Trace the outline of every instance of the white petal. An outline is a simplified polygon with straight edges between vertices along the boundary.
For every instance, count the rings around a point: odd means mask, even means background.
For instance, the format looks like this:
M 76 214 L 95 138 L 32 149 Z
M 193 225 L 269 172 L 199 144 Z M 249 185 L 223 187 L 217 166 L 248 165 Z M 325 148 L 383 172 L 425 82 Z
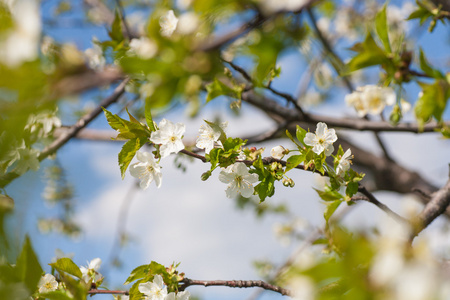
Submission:
M 151 288 L 152 286 L 151 282 L 147 282 L 143 283 L 140 283 L 138 287 L 139 292 L 147 296 L 150 296 L 151 292 Z
M 321 122 L 320 121 L 317 125 L 316 131 L 316 135 L 321 137 L 325 135 L 327 131 L 327 125 L 325 123 Z
M 96 258 L 92 260 L 91 261 L 89 264 L 89 269 L 92 269 L 96 271 L 100 268 L 101 264 L 101 262 L 102 262 L 100 258 Z
M 229 173 L 223 170 L 219 175 L 219 180 L 224 183 L 229 183 L 235 180 L 235 176 L 233 173 Z
M 249 182 L 250 183 L 254 183 L 258 181 L 259 180 L 259 176 L 256 174 L 250 174 L 243 176 L 243 178 L 244 180 Z
M 145 175 L 140 178 L 141 179 L 140 183 L 140 187 L 144 190 L 148 188 L 153 179 L 153 177 L 148 171 Z
M 242 196 L 247 198 L 253 195 L 254 189 L 253 185 L 250 183 L 246 181 L 242 181 L 240 190 L 239 190 Z
M 308 132 L 308 134 L 307 132 L 303 141 L 306 145 L 310 146 L 314 146 L 315 145 L 315 141 L 316 135 L 312 133 Z
M 232 198 L 236 197 L 238 193 L 238 189 L 235 183 L 234 182 L 230 184 L 226 190 L 226 195 L 228 198 Z
M 146 172 L 147 171 L 146 166 L 141 163 L 135 163 L 130 166 L 129 171 L 131 175 L 132 176 L 136 178 L 141 178 Z
M 327 156 L 331 155 L 334 150 L 333 144 L 332 146 L 331 144 L 329 145 L 325 148 L 325 155 Z
M 158 285 L 158 287 L 162 289 L 162 288 L 164 284 L 164 283 L 163 279 L 161 275 L 157 274 L 158 275 L 155 275 L 153 282 L 154 283 Z
M 157 188 L 159 188 L 161 186 L 162 182 L 162 173 L 160 172 L 156 172 L 158 173 L 154 173 L 154 178 Z

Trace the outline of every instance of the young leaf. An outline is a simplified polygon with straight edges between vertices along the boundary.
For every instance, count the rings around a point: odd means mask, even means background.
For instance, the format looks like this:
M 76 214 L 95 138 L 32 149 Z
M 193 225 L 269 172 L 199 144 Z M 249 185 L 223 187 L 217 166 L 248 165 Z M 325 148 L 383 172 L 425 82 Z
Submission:
M 386 57 L 386 53 L 377 45 L 370 33 L 368 33 L 364 42 L 356 45 L 352 48 L 359 53 L 351 59 L 347 66 L 350 71 L 354 71 L 371 66 L 378 65 L 385 63 L 390 63 L 389 59 Z
M 150 265 L 146 264 L 148 265 L 143 265 L 139 266 L 134 269 L 133 270 L 130 275 L 125 282 L 124 285 L 126 285 L 136 280 L 141 279 L 145 277 L 149 274 L 150 270 Z
M 73 300 L 73 298 L 69 296 L 66 292 L 58 290 L 54 291 L 52 291 L 45 293 L 39 294 L 39 296 L 46 299 L 55 300 Z
M 300 154 L 302 155 L 294 155 L 288 158 L 287 161 L 286 168 L 285 172 L 286 172 L 294 168 L 304 161 L 306 155 L 304 154 Z
M 216 78 L 215 78 L 213 82 L 209 84 L 206 85 L 207 94 L 206 101 L 207 102 L 208 102 L 219 96 L 223 95 L 232 97 L 233 98 L 240 99 L 241 93 L 236 89 L 231 88 Z
M 377 33 L 380 39 L 383 44 L 385 49 L 388 53 L 392 52 L 389 39 L 388 30 L 387 16 L 386 14 L 387 2 L 383 7 L 377 14 L 375 20 L 375 24 Z
M 342 202 L 341 200 L 337 200 L 332 202 L 327 203 L 327 205 L 324 213 L 324 217 L 327 223 L 329 223 L 328 222 L 330 218 L 334 213 L 338 207 L 339 207 Z
M 30 239 L 27 234 L 21 252 L 17 259 L 16 263 L 16 267 L 17 275 L 26 286 L 30 292 L 33 292 L 36 288 L 39 281 L 41 277 L 43 270 L 40 265 L 36 255 L 32 247 Z
M 422 88 L 422 94 L 416 103 L 415 108 L 415 114 L 420 126 L 422 126 L 426 122 L 433 116 L 439 123 L 442 119 L 442 115 L 446 107 L 447 101 L 450 96 L 450 85 L 446 81 L 441 79 L 442 80 L 437 80 L 432 84 L 418 83 Z
M 151 111 L 149 103 L 149 101 L 146 101 L 145 104 L 145 116 L 147 124 L 152 132 L 156 130 L 152 117 Z
M 428 75 L 437 79 L 445 79 L 445 77 L 439 70 L 435 69 L 431 66 L 426 58 L 424 53 L 422 49 L 420 49 L 420 67 L 424 73 Z
M 296 135 L 297 139 L 301 144 L 305 144 L 304 143 L 303 141 L 306 135 L 307 131 L 299 126 L 297 124 Z
M 69 258 L 60 258 L 54 263 L 48 264 L 51 266 L 55 269 L 60 272 L 64 272 L 66 273 L 74 276 L 81 279 L 82 278 L 82 274 L 79 267 Z
M 324 191 L 320 191 L 322 190 L 315 189 L 316 191 L 319 195 L 322 200 L 327 201 L 331 201 L 342 200 L 344 197 L 338 192 L 334 190 L 328 188 Z
M 122 179 L 124 179 L 126 171 L 131 161 L 134 157 L 136 153 L 147 141 L 140 138 L 133 138 L 126 142 L 123 146 L 121 150 L 118 155 L 118 161 L 121 173 Z
M 118 11 L 116 9 L 115 13 L 115 17 L 114 20 L 112 24 L 112 28 L 110 32 L 109 33 L 109 37 L 110 35 L 111 39 L 117 42 L 120 42 L 124 40 L 121 24 L 121 19 Z

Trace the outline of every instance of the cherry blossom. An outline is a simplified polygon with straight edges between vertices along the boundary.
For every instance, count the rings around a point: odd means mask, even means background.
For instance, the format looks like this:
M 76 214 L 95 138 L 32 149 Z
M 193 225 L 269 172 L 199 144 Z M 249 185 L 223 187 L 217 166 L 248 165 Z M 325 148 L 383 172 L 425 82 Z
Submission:
M 309 131 L 306 135 L 304 139 L 304 143 L 309 146 L 313 146 L 312 151 L 319 155 L 324 151 L 326 156 L 329 156 L 334 150 L 333 144 L 337 139 L 334 129 L 328 129 L 326 124 L 322 122 L 318 122 L 316 130 L 316 134 L 310 133 Z
M 169 10 L 166 14 L 161 17 L 159 23 L 161 27 L 161 35 L 166 37 L 170 37 L 173 33 L 177 27 L 178 22 L 178 18 L 175 15 L 173 10 Z
M 156 163 L 151 153 L 138 151 L 136 154 L 136 158 L 137 158 L 139 162 L 134 164 L 130 166 L 130 173 L 132 176 L 140 179 L 140 187 L 145 190 L 149 187 L 150 183 L 154 180 L 158 189 L 161 185 L 162 181 L 162 174 L 160 170 L 160 166 Z
M 199 132 L 200 133 L 198 138 L 196 141 L 196 146 L 200 149 L 205 149 L 205 153 L 209 153 L 214 147 L 217 144 L 221 145 L 219 139 L 221 135 L 221 133 L 219 130 L 215 130 L 210 126 L 207 124 L 205 124 L 200 127 Z M 228 124 L 227 122 L 223 122 L 220 126 L 221 130 L 225 130 Z
M 358 87 L 357 90 L 350 94 L 346 95 L 345 100 L 348 105 L 354 107 L 357 112 L 359 116 L 364 116 L 369 113 L 372 114 L 380 114 L 384 109 L 386 105 L 393 105 L 396 101 L 396 97 L 395 93 L 393 89 L 389 87 L 381 87 L 373 85 L 367 85 L 362 87 Z
M 135 55 L 143 59 L 149 59 L 153 58 L 156 54 L 158 50 L 156 43 L 152 41 L 148 38 L 143 36 L 138 39 L 135 38 L 131 40 L 129 44 L 130 48 L 127 53 L 131 55 Z
M 347 149 L 347 150 L 340 159 L 337 167 L 336 168 L 336 173 L 341 176 L 343 176 L 348 169 L 350 168 L 351 160 L 349 160 L 353 157 L 351 154 L 351 149 Z
M 161 158 L 166 157 L 172 153 L 177 153 L 184 148 L 184 144 L 181 140 L 185 131 L 185 125 L 181 123 L 174 124 L 166 119 L 163 119 L 159 124 L 159 129 L 151 133 L 150 141 L 156 144 L 160 144 L 160 152 Z
M 53 275 L 49 274 L 46 274 L 40 278 L 38 285 L 39 289 L 39 293 L 46 293 L 51 291 L 55 291 L 58 287 L 58 283 Z
M 229 184 L 226 193 L 227 197 L 232 198 L 236 197 L 238 193 L 247 198 L 251 196 L 254 192 L 254 188 L 252 184 L 258 181 L 258 175 L 249 173 L 246 165 L 241 162 L 237 162 L 223 170 L 221 172 L 219 175 L 219 181 Z
M 87 267 L 82 266 L 81 268 L 80 266 L 80 270 L 82 274 L 82 278 L 86 283 L 90 281 L 96 283 L 103 280 L 103 277 L 98 271 L 102 262 L 100 258 L 95 258 L 89 262 Z
M 164 284 L 163 280 L 161 276 L 161 275 L 156 274 L 154 278 L 153 282 L 149 282 L 141 283 L 139 284 L 138 289 L 141 293 L 145 295 L 147 297 L 144 299 L 153 300 L 165 300 L 168 295 L 167 292 L 167 288 Z
M 188 300 L 190 296 L 190 293 L 187 291 L 181 291 L 183 292 L 179 292 L 176 294 L 173 292 L 169 293 L 165 299 L 166 300 Z

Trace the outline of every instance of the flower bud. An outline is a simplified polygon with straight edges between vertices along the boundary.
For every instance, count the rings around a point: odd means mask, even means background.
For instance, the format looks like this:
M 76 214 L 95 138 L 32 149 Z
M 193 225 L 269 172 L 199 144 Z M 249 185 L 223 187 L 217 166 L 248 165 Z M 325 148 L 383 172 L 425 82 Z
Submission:
M 211 175 L 211 171 L 209 170 L 205 172 L 201 175 L 201 180 L 204 181 L 206 181 Z
M 283 146 L 279 145 L 271 149 L 271 156 L 274 158 L 278 159 L 282 159 L 286 153 L 290 151 L 288 150 L 286 150 Z

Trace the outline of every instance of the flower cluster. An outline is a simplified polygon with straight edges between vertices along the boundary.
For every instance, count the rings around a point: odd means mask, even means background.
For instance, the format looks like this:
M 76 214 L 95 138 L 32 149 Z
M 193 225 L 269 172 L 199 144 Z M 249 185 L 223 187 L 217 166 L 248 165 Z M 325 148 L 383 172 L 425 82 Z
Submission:
M 367 85 L 362 87 L 358 87 L 357 90 L 350 94 L 346 95 L 345 100 L 348 105 L 354 107 L 360 117 L 362 117 L 368 114 L 372 114 L 376 115 L 381 113 L 384 109 L 386 105 L 391 105 L 395 104 L 396 100 L 396 96 L 394 90 L 388 87 L 381 87 L 373 85 Z
M 138 287 L 139 292 L 140 292 L 144 295 L 146 300 L 188 300 L 191 294 L 187 291 L 176 293 L 172 292 L 168 294 L 167 287 L 164 283 L 162 276 L 158 274 L 154 276 L 153 282 L 140 283 Z
M 164 158 L 168 156 L 172 153 L 177 153 L 183 149 L 184 149 L 184 145 L 181 139 L 185 131 L 185 125 L 181 123 L 174 124 L 170 121 L 164 118 L 159 124 L 159 128 L 151 133 L 150 140 L 152 142 L 159 147 L 159 153 L 161 158 Z M 130 174 L 134 177 L 140 179 L 140 187 L 143 189 L 147 189 L 152 181 L 155 181 L 158 188 L 161 186 L 162 180 L 162 175 L 159 164 L 155 161 L 151 153 L 137 151 L 136 156 L 139 162 L 130 166 Z

